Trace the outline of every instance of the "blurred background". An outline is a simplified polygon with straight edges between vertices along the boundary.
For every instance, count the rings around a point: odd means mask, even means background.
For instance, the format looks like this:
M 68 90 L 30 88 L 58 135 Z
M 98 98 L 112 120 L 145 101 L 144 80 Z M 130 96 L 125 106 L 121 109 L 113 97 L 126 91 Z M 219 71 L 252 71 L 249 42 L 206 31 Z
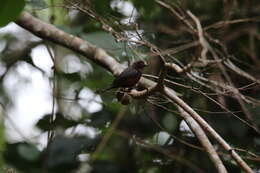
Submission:
M 82 173 L 116 173 L 127 172 L 131 173 L 200 172 L 216 172 L 212 163 L 193 133 L 179 115 L 178 110 L 166 99 L 157 93 L 143 100 L 131 99 L 129 104 L 124 105 L 117 100 L 115 89 L 98 95 L 97 90 L 108 87 L 114 78 L 108 71 L 75 52 L 35 36 L 12 22 L 0 28 L 0 113 L 1 117 L 0 132 L 0 172 L 35 173 L 41 172 Z M 257 172 L 260 164 L 260 140 L 258 128 L 260 124 L 259 89 L 260 63 L 259 58 L 260 48 L 259 17 L 260 5 L 259 0 L 225 0 L 221 1 L 215 0 L 202 1 L 188 0 L 156 1 L 150 0 L 27 0 L 24 5 L 24 9 L 43 21 L 51 24 L 66 32 L 77 36 L 103 49 L 126 67 L 134 61 L 142 59 L 148 62 L 149 66 L 145 71 L 146 76 L 153 80 L 157 77 L 161 66 L 159 58 L 146 46 L 139 42 L 144 40 L 158 47 L 169 62 L 173 62 L 188 69 L 189 73 L 197 78 L 191 78 L 187 75 L 169 71 L 166 85 L 174 89 L 180 97 L 212 125 L 229 144 L 236 149 L 244 160 Z M 242 97 L 236 97 L 228 87 L 228 82 L 210 54 L 206 62 L 201 60 L 202 47 L 198 44 L 198 38 L 176 14 L 180 14 L 196 28 L 195 24 L 186 13 L 188 9 L 199 19 L 204 30 L 211 37 L 207 38 L 225 66 L 226 73 Z M 242 172 L 240 168 L 216 142 L 211 140 L 229 172 Z M 111 26 L 113 32 L 108 31 L 105 26 Z M 16 0 L 9 1 L 15 4 Z

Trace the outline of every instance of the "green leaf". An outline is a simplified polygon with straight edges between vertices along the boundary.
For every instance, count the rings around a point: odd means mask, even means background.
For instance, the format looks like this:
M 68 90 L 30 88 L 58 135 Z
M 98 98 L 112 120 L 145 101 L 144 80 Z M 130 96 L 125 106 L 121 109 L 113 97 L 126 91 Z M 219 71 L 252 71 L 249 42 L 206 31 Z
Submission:
M 98 112 L 92 114 L 90 120 L 91 120 L 89 124 L 89 125 L 95 127 L 100 128 L 104 127 L 107 123 L 112 121 L 113 117 L 113 113 L 111 111 L 107 110 L 102 110 Z
M 35 8 L 46 8 L 47 6 L 47 4 L 42 0 L 31 0 L 27 1 L 27 6 L 28 4 Z
M 106 50 L 108 52 L 120 58 L 125 50 L 126 46 L 121 42 L 116 42 L 114 37 L 110 34 L 105 32 L 92 32 L 94 33 L 90 33 L 82 35 L 82 38 L 95 45 L 97 45 L 102 48 Z M 127 53 L 130 53 L 130 50 L 126 50 L 129 52 Z M 127 55 L 129 56 L 131 55 Z
M 18 151 L 18 152 L 20 155 L 20 156 L 29 161 L 33 161 L 38 159 L 40 155 L 40 151 L 34 146 L 27 144 L 22 144 L 17 147 Z
M 57 173 L 61 172 L 64 173 L 71 172 L 71 171 L 79 166 L 79 161 L 77 158 L 78 154 L 79 154 L 84 151 L 89 152 L 93 152 L 100 141 L 100 139 L 98 136 L 94 138 L 89 138 L 81 136 L 77 137 L 70 138 L 63 136 L 57 135 L 53 140 L 48 147 L 46 151 L 46 157 L 45 164 L 49 171 L 49 172 L 53 172 Z
M 116 173 L 125 172 L 127 171 L 123 171 L 119 164 L 111 161 L 105 160 L 99 160 L 95 161 L 92 165 L 92 172 L 97 173 L 103 173 L 105 169 L 106 171 L 104 172 L 109 173 Z
M 171 114 L 166 114 L 164 118 L 162 119 L 162 123 L 166 129 L 170 131 L 174 131 L 177 127 L 178 124 L 176 123 L 178 123 L 176 117 Z
M 75 73 L 59 73 L 58 75 L 61 77 L 63 77 L 67 79 L 72 82 L 77 82 L 81 80 L 81 77 L 79 73 L 77 72 L 73 72 Z
M 108 0 L 95 0 L 94 7 L 95 10 L 98 14 L 103 15 L 107 14 L 110 10 L 111 11 L 110 5 L 110 1 Z
M 39 168 L 41 168 L 41 152 L 34 146 L 30 144 L 23 142 L 18 142 L 20 143 L 6 144 L 6 149 L 3 154 L 5 161 L 8 165 L 11 165 L 16 168 L 22 172 L 31 173 L 39 172 Z
M 141 0 L 143 1 L 137 0 L 132 0 L 139 13 L 143 15 L 141 16 L 145 18 L 149 17 L 150 18 L 158 14 L 160 10 L 160 9 L 156 4 L 155 0 Z
M 41 119 L 37 122 L 36 126 L 40 129 L 44 131 L 46 131 L 54 129 L 57 127 L 62 127 L 66 129 L 67 128 L 77 125 L 77 122 L 73 120 L 68 119 L 61 114 L 57 112 L 56 117 L 53 123 L 51 125 L 49 121 L 50 120 L 50 116 L 53 116 L 50 114 L 45 115 L 42 119 Z
M 25 1 L 23 0 L 1 0 L 0 11 L 0 27 L 3 26 L 7 25 L 8 23 L 13 21 L 16 20 L 19 15 L 23 9 L 25 5 Z

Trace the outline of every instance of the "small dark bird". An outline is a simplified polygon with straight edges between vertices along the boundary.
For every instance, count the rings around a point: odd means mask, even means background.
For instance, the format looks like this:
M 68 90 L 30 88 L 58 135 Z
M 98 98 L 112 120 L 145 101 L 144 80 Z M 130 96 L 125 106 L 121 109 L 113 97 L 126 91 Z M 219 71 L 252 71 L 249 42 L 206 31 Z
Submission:
M 121 88 L 119 87 L 126 88 L 131 88 L 135 86 L 137 84 L 140 79 L 142 75 L 142 72 L 143 68 L 147 66 L 147 65 L 144 61 L 140 60 L 135 62 L 132 65 L 127 68 L 117 76 L 114 80 L 112 84 L 109 88 L 102 90 L 102 92 L 115 88 Z

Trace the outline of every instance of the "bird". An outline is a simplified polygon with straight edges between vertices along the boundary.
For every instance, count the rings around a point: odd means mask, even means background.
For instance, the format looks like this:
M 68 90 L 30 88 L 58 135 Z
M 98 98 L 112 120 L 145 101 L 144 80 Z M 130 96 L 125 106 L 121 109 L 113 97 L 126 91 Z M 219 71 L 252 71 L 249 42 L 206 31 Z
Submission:
M 137 60 L 139 61 L 136 61 L 130 66 L 121 72 L 113 81 L 110 87 L 107 88 L 102 90 L 102 92 L 105 92 L 112 89 L 117 88 L 131 88 L 135 86 L 141 78 L 143 69 L 147 66 L 147 64 L 146 62 L 142 60 Z

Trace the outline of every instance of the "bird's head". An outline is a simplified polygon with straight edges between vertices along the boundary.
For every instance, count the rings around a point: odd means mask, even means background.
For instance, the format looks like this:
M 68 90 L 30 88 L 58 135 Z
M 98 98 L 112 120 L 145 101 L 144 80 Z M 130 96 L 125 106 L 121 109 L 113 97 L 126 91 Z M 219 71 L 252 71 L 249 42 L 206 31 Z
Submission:
M 131 66 L 137 70 L 141 71 L 143 68 L 147 66 L 147 63 L 145 61 L 141 60 L 137 61 L 132 64 L 133 65 Z

